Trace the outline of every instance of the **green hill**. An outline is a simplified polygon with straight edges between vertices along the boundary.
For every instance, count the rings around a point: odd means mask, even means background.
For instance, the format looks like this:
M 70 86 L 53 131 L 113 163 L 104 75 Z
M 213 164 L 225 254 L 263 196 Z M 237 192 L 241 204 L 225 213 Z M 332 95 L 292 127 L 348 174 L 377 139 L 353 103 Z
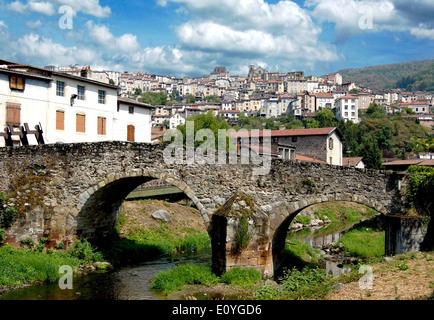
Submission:
M 361 84 L 366 87 L 376 90 L 382 90 L 386 89 L 397 88 L 397 83 L 406 77 L 415 75 L 421 72 L 423 73 L 422 77 L 427 74 L 434 63 L 433 58 L 428 60 L 422 60 L 403 63 L 383 65 L 373 66 L 356 69 L 344 69 L 337 72 L 343 76 L 343 82 L 354 82 L 357 84 Z M 416 81 L 423 82 L 423 78 Z M 429 87 L 429 84 L 425 82 L 425 86 Z M 405 80 L 403 84 L 407 84 Z M 432 78 L 432 72 L 431 74 L 431 80 Z
M 408 76 L 402 78 L 396 82 L 394 88 L 398 88 L 404 91 L 408 91 L 412 92 L 417 91 L 421 91 L 434 92 L 434 62 L 431 65 L 418 72 Z

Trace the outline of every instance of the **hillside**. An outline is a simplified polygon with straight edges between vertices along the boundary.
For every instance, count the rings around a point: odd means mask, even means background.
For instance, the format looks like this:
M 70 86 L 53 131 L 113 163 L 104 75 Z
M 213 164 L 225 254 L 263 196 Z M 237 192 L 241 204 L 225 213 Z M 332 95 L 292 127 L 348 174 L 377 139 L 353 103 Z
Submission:
M 431 65 L 416 73 L 402 78 L 395 84 L 394 88 L 398 88 L 404 91 L 408 91 L 412 92 L 417 91 L 421 91 L 434 92 L 434 62 Z
M 431 67 L 434 62 L 433 58 L 428 60 L 414 61 L 410 62 L 384 65 L 372 66 L 356 69 L 347 69 L 339 70 L 338 73 L 342 75 L 345 83 L 351 81 L 376 90 L 381 90 L 395 88 L 398 81 L 401 81 L 404 77 L 411 76 L 424 70 Z

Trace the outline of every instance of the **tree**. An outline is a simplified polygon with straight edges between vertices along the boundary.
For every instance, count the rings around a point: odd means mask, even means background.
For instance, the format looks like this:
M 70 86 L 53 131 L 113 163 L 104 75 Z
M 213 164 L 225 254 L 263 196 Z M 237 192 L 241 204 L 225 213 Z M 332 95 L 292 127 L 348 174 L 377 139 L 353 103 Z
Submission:
M 326 108 L 319 111 L 316 114 L 316 120 L 318 121 L 319 125 L 320 128 L 331 127 L 335 127 L 337 123 L 337 122 L 336 118 L 334 114 L 330 109 Z
M 309 129 L 314 128 L 319 128 L 319 122 L 316 120 L 311 118 L 307 118 L 302 120 L 303 123 L 305 128 Z
M 360 146 L 359 155 L 363 157 L 363 161 L 367 168 L 376 169 L 380 169 L 382 166 L 382 153 L 379 147 L 378 148 L 378 143 L 376 139 L 374 134 L 371 133 L 364 136 L 363 139 L 362 145 Z
M 375 103 L 371 103 L 366 112 L 366 117 L 370 119 L 384 119 L 387 117 L 386 110 Z
M 196 99 L 194 95 L 190 94 L 188 94 L 186 100 L 186 101 L 188 104 L 192 104 L 196 102 Z
M 145 92 L 141 94 L 143 95 L 139 98 L 139 102 L 146 103 L 154 106 L 157 105 L 166 105 L 167 103 L 167 96 L 165 92 L 159 91 L 161 92 Z
M 220 103 L 220 98 L 216 95 L 211 95 L 206 97 L 207 102 L 211 102 Z
M 115 84 L 114 80 L 110 78 L 109 81 L 110 86 L 111 85 L 115 85 Z

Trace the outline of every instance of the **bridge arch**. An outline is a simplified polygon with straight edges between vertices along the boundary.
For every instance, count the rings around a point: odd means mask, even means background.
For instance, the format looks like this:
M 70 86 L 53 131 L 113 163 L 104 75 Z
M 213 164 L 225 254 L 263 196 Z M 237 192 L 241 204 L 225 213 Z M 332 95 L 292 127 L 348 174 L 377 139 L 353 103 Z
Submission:
M 272 231 L 272 247 L 273 265 L 274 273 L 278 275 L 284 260 L 285 246 L 285 242 L 290 225 L 294 218 L 305 209 L 316 204 L 331 202 L 342 202 L 344 201 L 359 204 L 375 210 L 383 215 L 387 214 L 387 209 L 379 202 L 374 199 L 359 195 L 343 194 L 336 194 L 328 196 L 310 196 L 295 202 L 287 203 L 279 203 L 275 205 L 270 213 L 270 228 Z
M 205 226 L 208 226 L 209 220 L 208 212 L 190 187 L 181 180 L 166 173 L 153 170 L 139 169 L 132 169 L 125 172 L 114 172 L 107 175 L 106 177 L 77 196 L 78 202 L 76 209 L 70 215 L 66 222 L 66 230 L 71 230 L 70 236 L 75 236 L 90 239 L 100 239 L 105 237 L 113 231 L 116 223 L 120 207 L 129 193 L 136 189 L 140 185 L 150 180 L 157 179 L 165 181 L 178 188 L 189 198 L 200 211 Z

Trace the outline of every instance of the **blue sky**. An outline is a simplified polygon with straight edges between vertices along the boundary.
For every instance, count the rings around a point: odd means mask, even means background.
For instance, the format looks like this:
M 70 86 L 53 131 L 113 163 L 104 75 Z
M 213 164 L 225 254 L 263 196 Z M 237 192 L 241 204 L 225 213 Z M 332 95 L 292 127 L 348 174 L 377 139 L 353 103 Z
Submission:
M 434 58 L 434 0 L 298 0 L 292 1 L 280 0 L 151 0 L 147 1 L 61 0 L 22 0 L 10 1 L 0 0 L 0 58 L 37 66 L 78 64 L 118 71 L 139 71 L 164 75 L 187 76 L 197 76 L 210 73 L 216 66 L 226 66 L 232 75 L 246 76 L 249 65 L 261 66 L 270 71 L 286 72 L 299 70 L 318 76 L 345 68 L 353 68 Z M 72 21 L 72 28 L 61 28 L 59 22 Z M 59 12 L 59 7 L 69 10 Z

